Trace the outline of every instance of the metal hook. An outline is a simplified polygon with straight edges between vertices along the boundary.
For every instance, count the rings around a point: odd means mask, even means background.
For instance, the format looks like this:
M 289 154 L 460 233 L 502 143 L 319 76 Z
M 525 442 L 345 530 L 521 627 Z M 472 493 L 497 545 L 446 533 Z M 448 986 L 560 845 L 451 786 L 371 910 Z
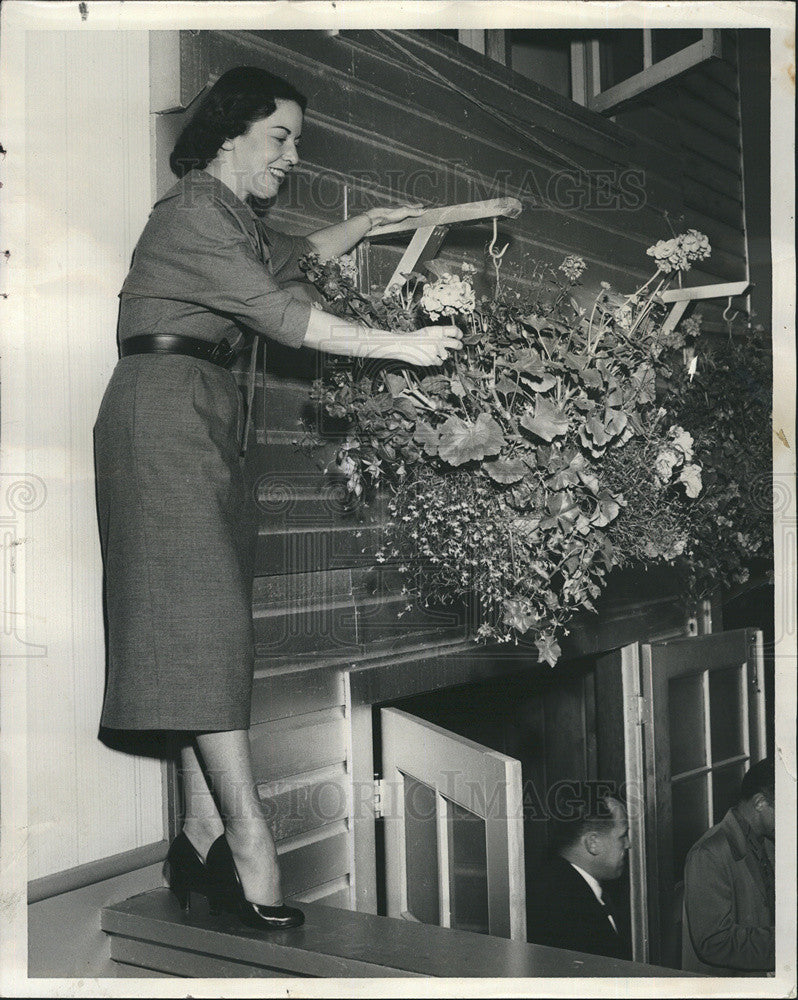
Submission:
M 722 319 L 730 325 L 738 315 L 739 311 L 736 309 L 731 317 L 728 314 L 732 307 L 732 298 L 733 297 L 729 296 L 727 306 L 722 315 Z
M 509 241 L 500 252 L 495 249 L 498 234 L 497 225 L 497 217 L 494 216 L 492 221 L 493 223 L 493 237 L 488 249 L 490 256 L 496 261 L 500 261 L 509 246 Z

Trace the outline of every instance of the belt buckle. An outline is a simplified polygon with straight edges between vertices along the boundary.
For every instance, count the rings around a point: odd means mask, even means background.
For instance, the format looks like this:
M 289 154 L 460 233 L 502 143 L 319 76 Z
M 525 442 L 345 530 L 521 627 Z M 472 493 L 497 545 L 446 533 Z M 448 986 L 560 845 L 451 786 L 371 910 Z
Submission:
M 237 352 L 231 348 L 230 344 L 226 338 L 224 338 L 216 344 L 209 355 L 209 360 L 224 367 L 228 367 L 232 362 L 235 357 Z

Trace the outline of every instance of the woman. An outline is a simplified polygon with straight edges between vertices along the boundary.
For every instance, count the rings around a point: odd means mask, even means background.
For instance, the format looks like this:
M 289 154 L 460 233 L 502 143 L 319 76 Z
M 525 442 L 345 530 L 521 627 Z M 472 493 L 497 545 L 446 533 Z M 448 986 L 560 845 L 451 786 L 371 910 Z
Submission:
M 228 71 L 212 86 L 176 144 L 170 164 L 180 179 L 156 205 L 138 243 L 131 268 L 120 294 L 120 358 L 102 403 L 95 430 L 99 522 L 105 567 L 109 646 L 109 670 L 102 717 L 104 727 L 129 730 L 171 730 L 180 733 L 185 806 L 184 828 L 169 849 L 169 883 L 185 908 L 191 889 L 207 894 L 213 907 L 229 909 L 250 925 L 267 928 L 296 926 L 304 920 L 299 910 L 283 905 L 276 850 L 255 789 L 248 736 L 254 649 L 251 606 L 253 532 L 238 455 L 243 403 L 235 380 L 226 367 L 247 330 L 297 348 L 302 345 L 337 354 L 434 366 L 461 345 L 455 328 L 436 327 L 401 335 L 371 330 L 315 308 L 283 284 L 302 277 L 296 261 L 311 249 L 326 258 L 348 251 L 375 226 L 420 213 L 419 208 L 376 209 L 300 239 L 269 230 L 246 204 L 247 197 L 274 198 L 297 157 L 306 99 L 288 83 L 260 69 L 244 67 Z

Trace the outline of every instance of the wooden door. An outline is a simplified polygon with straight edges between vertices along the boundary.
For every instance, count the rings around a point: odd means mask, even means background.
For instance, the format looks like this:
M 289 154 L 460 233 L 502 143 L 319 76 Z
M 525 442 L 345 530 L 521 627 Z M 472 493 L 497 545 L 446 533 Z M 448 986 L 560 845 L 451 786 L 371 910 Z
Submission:
M 386 863 L 388 915 L 524 941 L 526 933 L 521 764 L 517 761 L 399 710 L 382 708 L 382 747 L 384 774 L 382 789 Z
M 638 890 L 647 894 L 649 950 L 647 956 L 636 955 L 637 960 L 679 966 L 680 888 L 685 857 L 691 845 L 735 803 L 744 771 L 765 754 L 764 692 L 762 635 L 759 631 L 744 629 L 641 646 L 642 739 L 638 744 L 643 757 L 641 773 L 645 805 L 641 819 L 637 876 L 646 883 Z

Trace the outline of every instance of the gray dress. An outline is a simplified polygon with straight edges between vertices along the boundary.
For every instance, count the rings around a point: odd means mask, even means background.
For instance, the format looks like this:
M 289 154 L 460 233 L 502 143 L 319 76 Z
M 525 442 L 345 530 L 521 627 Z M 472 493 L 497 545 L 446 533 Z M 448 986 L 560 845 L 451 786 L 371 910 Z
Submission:
M 147 354 L 120 358 L 104 396 L 95 426 L 95 456 L 99 526 L 104 564 L 108 644 L 108 672 L 101 724 L 109 728 L 216 731 L 246 728 L 249 724 L 254 655 L 251 597 L 255 526 L 238 456 L 244 404 L 234 375 L 217 365 L 181 355 Z M 157 202 L 136 248 L 133 263 L 120 294 L 119 338 L 154 333 L 177 333 L 218 343 L 225 336 L 235 347 L 246 329 L 298 348 L 303 342 L 312 306 L 281 284 L 300 278 L 297 259 L 311 248 L 306 240 L 269 230 L 228 187 L 204 171 L 192 171 Z

